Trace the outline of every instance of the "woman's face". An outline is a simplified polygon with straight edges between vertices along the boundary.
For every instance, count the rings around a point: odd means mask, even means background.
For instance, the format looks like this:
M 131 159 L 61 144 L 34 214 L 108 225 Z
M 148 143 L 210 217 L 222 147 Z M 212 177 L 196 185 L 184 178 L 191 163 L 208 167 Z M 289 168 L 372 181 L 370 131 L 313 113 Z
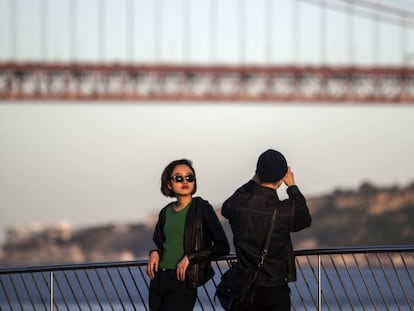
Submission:
M 195 178 L 194 174 L 190 168 L 190 167 L 184 164 L 181 164 L 174 167 L 169 183 L 168 187 L 174 192 L 176 196 L 191 196 L 193 191 L 195 182 Z

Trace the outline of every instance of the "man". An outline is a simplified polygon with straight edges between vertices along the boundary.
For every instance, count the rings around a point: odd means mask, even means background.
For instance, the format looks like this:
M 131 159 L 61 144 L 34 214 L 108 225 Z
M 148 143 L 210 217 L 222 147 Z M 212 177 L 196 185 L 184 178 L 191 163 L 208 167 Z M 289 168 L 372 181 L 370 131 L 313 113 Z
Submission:
M 248 311 L 259 310 L 290 310 L 291 306 L 289 282 L 296 281 L 296 269 L 290 232 L 297 232 L 311 225 L 311 217 L 304 197 L 296 185 L 294 176 L 283 155 L 276 150 L 270 149 L 260 155 L 257 164 L 256 173 L 252 180 L 243 185 L 229 198 L 223 203 L 221 214 L 229 220 L 233 234 L 233 240 L 238 261 L 243 265 L 249 267 L 257 267 L 271 223 L 272 215 L 275 208 L 277 209 L 276 218 L 268 253 L 256 282 L 256 288 L 253 305 L 249 306 Z M 283 201 L 279 200 L 276 190 L 283 184 L 286 185 L 289 198 Z M 239 310 L 243 310 L 242 306 Z

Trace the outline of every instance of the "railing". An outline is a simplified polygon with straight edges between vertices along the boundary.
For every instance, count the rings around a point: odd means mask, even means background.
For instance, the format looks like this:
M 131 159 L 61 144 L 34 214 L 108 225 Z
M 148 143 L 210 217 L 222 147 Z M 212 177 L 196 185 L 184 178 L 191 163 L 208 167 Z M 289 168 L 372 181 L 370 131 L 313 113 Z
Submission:
M 290 284 L 292 301 L 292 310 L 414 310 L 414 245 L 400 246 L 347 248 L 324 249 L 295 251 L 296 257 L 298 280 Z M 17 310 L 148 310 L 148 292 L 149 280 L 145 272 L 146 261 L 137 261 L 30 267 L 0 269 L 0 311 Z M 198 290 L 198 297 L 195 310 L 222 310 L 214 298 L 215 287 L 218 283 L 221 275 L 228 267 L 229 262 L 235 259 L 234 254 L 213 262 L 216 274 L 212 280 Z

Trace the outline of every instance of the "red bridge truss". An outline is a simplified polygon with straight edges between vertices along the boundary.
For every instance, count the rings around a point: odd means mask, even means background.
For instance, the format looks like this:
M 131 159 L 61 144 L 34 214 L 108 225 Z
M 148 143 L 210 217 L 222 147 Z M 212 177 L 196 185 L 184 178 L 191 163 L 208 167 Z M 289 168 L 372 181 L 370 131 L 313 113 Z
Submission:
M 170 101 L 217 101 L 292 102 L 319 102 L 323 103 L 338 102 L 361 103 L 405 103 L 414 104 L 414 67 L 410 67 L 314 66 L 247 66 L 193 65 L 125 65 L 79 64 L 1 63 L 0 68 L 0 100 L 85 100 L 96 101 L 103 100 Z

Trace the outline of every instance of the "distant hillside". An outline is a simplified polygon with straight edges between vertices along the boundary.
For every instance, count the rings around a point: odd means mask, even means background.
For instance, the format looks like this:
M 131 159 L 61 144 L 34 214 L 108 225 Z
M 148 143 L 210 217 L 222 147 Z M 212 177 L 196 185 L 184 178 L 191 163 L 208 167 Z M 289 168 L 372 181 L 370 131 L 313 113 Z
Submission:
M 72 231 L 68 234 L 67 230 L 63 231 L 58 227 L 48 228 L 40 233 L 33 234 L 29 237 L 25 238 L 12 239 L 4 244 L 0 253 L 0 266 L 28 266 L 48 264 L 74 263 L 107 261 L 130 260 L 144 258 L 148 254 L 148 250 L 152 248 L 152 243 L 151 239 L 152 229 L 148 228 L 143 224 L 111 224 L 81 229 Z
M 312 226 L 304 231 L 295 234 L 295 240 L 299 244 L 307 241 L 311 246 L 312 242 L 319 247 L 358 246 L 400 244 L 412 244 L 414 240 L 414 183 L 405 188 L 397 187 L 379 188 L 364 182 L 357 191 L 338 190 L 329 195 L 309 199 L 308 202 L 313 218 Z
M 364 182 L 358 190 L 337 190 L 330 194 L 318 197 L 308 198 L 308 203 L 313 219 L 311 227 L 292 235 L 295 249 L 304 249 L 323 247 L 360 246 L 396 244 L 413 244 L 414 237 L 414 183 L 406 187 L 397 187 L 379 188 Z M 28 266 L 50 264 L 109 261 L 141 259 L 147 259 L 149 250 L 153 248 L 152 240 L 153 224 L 110 224 L 100 226 L 75 230 L 65 227 L 50 227 L 23 235 L 18 230 L 9 233 L 9 238 L 0 250 L 0 266 Z M 226 232 L 231 242 L 231 231 L 226 221 L 220 217 Z

